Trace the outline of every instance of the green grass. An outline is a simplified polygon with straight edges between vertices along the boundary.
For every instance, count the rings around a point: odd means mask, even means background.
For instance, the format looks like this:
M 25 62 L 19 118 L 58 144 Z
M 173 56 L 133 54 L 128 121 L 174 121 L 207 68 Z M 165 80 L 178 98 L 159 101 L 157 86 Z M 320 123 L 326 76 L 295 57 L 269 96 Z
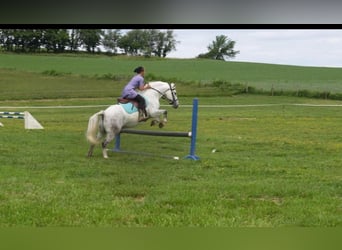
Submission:
M 132 76 L 134 68 L 138 65 L 144 65 L 147 73 L 159 78 L 171 79 L 176 81 L 206 84 L 215 80 L 221 80 L 236 83 L 269 91 L 273 88 L 274 90 L 283 91 L 287 90 L 296 91 L 304 89 L 314 91 L 323 91 L 333 93 L 342 93 L 342 87 L 341 81 L 342 77 L 342 70 L 338 68 L 312 67 L 306 67 L 253 63 L 231 62 L 227 62 L 211 60 L 187 59 L 147 59 L 139 57 L 127 57 L 87 56 L 63 55 L 29 55 L 3 54 L 0 54 L 0 68 L 13 69 L 20 71 L 26 71 L 42 73 L 48 71 L 54 71 L 60 74 L 74 74 L 84 76 L 105 75 L 107 74 Z
M 9 100 L 46 99 L 95 98 L 112 98 L 113 103 L 119 95 L 120 96 L 123 86 L 131 79 L 127 76 L 107 74 L 101 75 L 96 74 L 92 76 L 82 76 L 71 74 L 67 74 L 53 70 L 51 71 L 43 71 L 42 73 L 21 71 L 10 69 L 0 69 L 1 78 L 0 79 L 0 87 L 2 90 L 0 93 L 0 100 Z M 177 85 L 177 90 L 183 93 L 183 96 L 216 96 L 220 95 L 227 96 L 232 95 L 236 90 L 233 88 L 218 86 L 182 83 Z
M 341 226 L 341 161 L 340 154 L 342 146 L 340 125 L 342 121 L 339 107 L 302 107 L 281 105 L 279 106 L 215 109 L 199 108 L 199 130 L 197 153 L 202 159 L 198 162 L 182 159 L 177 161 L 156 156 L 160 154 L 184 156 L 188 154 L 189 142 L 183 138 L 146 138 L 129 135 L 123 135 L 122 148 L 153 153 L 156 157 L 111 153 L 109 160 L 103 160 L 100 148 L 96 148 L 93 159 L 85 158 L 88 147 L 84 135 L 88 118 L 99 108 L 77 109 L 28 109 L 45 127 L 45 131 L 24 131 L 22 121 L 2 120 L 5 125 L 0 131 L 1 147 L 0 194 L 0 226 L 7 226 L 158 226 L 224 226 L 239 227 L 318 226 Z M 218 99 L 218 103 L 235 104 L 285 103 L 300 102 L 304 99 L 290 98 L 244 96 Z M 190 126 L 191 109 L 183 107 L 176 111 L 170 108 L 168 130 L 187 130 Z M 0 104 L 25 105 L 47 104 L 54 105 L 56 101 L 7 101 Z M 213 104 L 217 102 L 214 98 L 200 98 L 200 104 Z M 66 100 L 64 104 L 82 105 L 86 100 Z M 191 98 L 184 98 L 181 103 L 191 103 Z M 141 129 L 147 129 L 149 124 L 142 124 Z M 217 151 L 212 153 L 214 147 Z
M 100 57 L 44 56 L 14 55 L 0 54 L 0 106 L 9 111 L 28 111 L 44 126 L 44 130 L 25 130 L 22 120 L 0 119 L 5 126 L 0 128 L 0 227 L 25 226 L 133 227 L 215 226 L 224 227 L 283 227 L 287 226 L 328 227 L 341 226 L 341 156 L 341 106 L 295 106 L 291 104 L 341 105 L 341 101 L 280 96 L 235 95 L 221 86 L 208 86 L 203 82 L 186 83 L 193 77 L 195 82 L 207 73 L 207 79 L 216 80 L 222 77 L 226 81 L 233 81 L 241 69 L 239 82 L 244 76 L 264 83 L 276 77 L 278 81 L 287 81 L 289 87 L 294 78 L 288 76 L 302 77 L 303 82 L 314 84 L 311 75 L 319 76 L 322 84 L 325 78 L 333 80 L 329 86 L 340 83 L 339 69 L 309 68 L 293 68 L 305 71 L 296 75 L 291 73 L 285 74 L 287 66 L 268 66 L 280 70 L 267 76 L 261 74 L 260 69 L 266 65 L 243 64 L 189 60 L 155 60 Z M 181 105 L 177 111 L 169 107 L 169 122 L 163 130 L 178 131 L 190 131 L 191 108 L 182 105 L 191 104 L 193 96 L 199 96 L 199 105 L 232 105 L 224 108 L 199 107 L 197 148 L 196 154 L 202 158 L 198 161 L 182 159 L 189 153 L 189 140 L 185 138 L 171 138 L 122 135 L 122 149 L 151 153 L 155 156 L 109 153 L 110 159 L 103 159 L 100 147 L 96 147 L 93 158 L 85 157 L 89 146 L 84 136 L 89 116 L 114 102 L 133 67 L 139 64 L 145 65 L 152 74 L 184 80 L 176 86 Z M 97 107 L 75 108 L 51 108 L 59 106 L 102 105 Z M 158 155 L 178 156 L 182 158 L 178 161 Z M 151 129 L 147 123 L 140 125 L 140 129 Z M 235 106 L 248 104 L 261 106 Z M 224 71 L 231 67 L 232 71 Z

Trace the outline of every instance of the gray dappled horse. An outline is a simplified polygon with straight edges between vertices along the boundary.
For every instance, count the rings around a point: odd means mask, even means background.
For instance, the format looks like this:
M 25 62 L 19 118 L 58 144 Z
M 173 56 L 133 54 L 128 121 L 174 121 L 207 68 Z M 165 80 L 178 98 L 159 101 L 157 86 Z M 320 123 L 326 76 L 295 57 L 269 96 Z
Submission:
M 89 118 L 88 126 L 86 134 L 87 139 L 90 143 L 90 147 L 88 153 L 88 157 L 92 156 L 94 147 L 101 142 L 101 139 L 106 135 L 105 139 L 102 143 L 103 158 L 108 158 L 106 146 L 114 139 L 116 134 L 119 134 L 122 128 L 131 128 L 137 126 L 139 123 L 139 113 L 136 108 L 132 112 L 133 104 L 129 103 L 127 104 L 117 104 L 109 106 L 106 110 L 102 110 L 96 113 Z M 151 126 L 158 124 L 161 129 L 167 122 L 167 111 L 160 108 L 159 98 L 164 98 L 168 100 L 170 105 L 174 108 L 178 108 L 179 104 L 176 91 L 176 87 L 174 83 L 168 84 L 170 83 L 159 81 L 149 82 L 150 88 L 143 91 L 137 91 L 146 99 L 146 110 L 149 118 L 152 118 Z

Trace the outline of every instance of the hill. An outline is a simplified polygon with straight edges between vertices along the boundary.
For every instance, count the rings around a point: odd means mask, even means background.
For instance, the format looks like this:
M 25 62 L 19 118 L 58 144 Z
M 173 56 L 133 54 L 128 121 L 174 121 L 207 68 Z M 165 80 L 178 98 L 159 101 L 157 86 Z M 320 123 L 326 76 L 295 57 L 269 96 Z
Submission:
M 145 66 L 147 72 L 146 79 L 149 80 L 158 79 L 185 84 L 195 84 L 196 87 L 205 87 L 214 85 L 222 90 L 233 85 L 239 85 L 238 92 L 246 88 L 251 92 L 278 94 L 308 95 L 305 91 L 310 91 L 312 96 L 334 97 L 333 94 L 342 93 L 342 69 L 338 68 L 316 67 L 307 67 L 241 62 L 229 62 L 199 59 L 169 59 L 134 57 L 94 55 L 84 55 L 64 54 L 60 55 L 42 54 L 26 55 L 28 54 L 10 54 L 4 53 L 0 55 L 0 69 L 20 72 L 37 73 L 41 73 L 52 76 L 85 77 L 92 77 L 110 80 L 116 80 L 122 84 L 133 74 L 133 70 L 136 66 L 141 65 Z M 2 79 L 0 84 L 6 84 L 6 80 Z M 287 91 L 291 93 L 284 93 Z

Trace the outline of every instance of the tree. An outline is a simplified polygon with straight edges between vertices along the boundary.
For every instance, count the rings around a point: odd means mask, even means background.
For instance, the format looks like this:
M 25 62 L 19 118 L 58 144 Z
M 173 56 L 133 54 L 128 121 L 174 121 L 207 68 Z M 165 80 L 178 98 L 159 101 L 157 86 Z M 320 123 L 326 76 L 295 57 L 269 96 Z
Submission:
M 3 29 L 0 33 L 0 42 L 4 49 L 8 51 L 25 52 L 39 52 L 41 47 L 41 43 L 44 30 L 36 29 Z
M 63 52 L 67 49 L 72 52 L 77 50 L 82 47 L 86 48 L 87 52 L 94 52 L 99 45 L 103 45 L 106 51 L 117 54 L 119 48 L 128 55 L 152 57 L 150 56 L 166 57 L 168 53 L 176 49 L 177 42 L 174 37 L 173 30 L 168 30 L 165 32 L 155 29 L 136 29 L 128 32 L 122 36 L 118 30 L 84 29 L 0 29 L 0 49 L 5 51 L 22 52 L 40 52 L 42 51 L 58 53 Z
M 240 52 L 238 51 L 234 51 L 235 41 L 233 41 L 226 36 L 224 35 L 218 35 L 220 36 L 216 36 L 216 40 L 214 41 L 207 47 L 209 51 L 207 53 L 198 55 L 198 58 L 205 58 L 219 60 L 224 60 L 228 58 L 233 58 Z
M 165 32 L 156 29 L 152 29 L 140 30 L 132 30 L 128 32 L 118 40 L 118 47 L 122 48 L 126 54 L 130 55 L 139 56 L 143 55 L 147 57 L 155 56 L 162 57 L 166 57 L 168 53 L 169 53 L 173 50 L 175 50 L 177 41 L 175 40 L 174 35 L 172 30 L 168 30 Z
M 100 29 L 81 29 L 80 32 L 80 40 L 82 41 L 82 45 L 84 45 L 85 46 L 87 51 L 90 52 L 94 53 L 95 52 L 95 48 L 100 45 L 101 41 L 101 37 L 103 33 L 104 32 Z
M 14 32 L 16 30 L 12 29 L 1 29 L 0 32 L 0 44 L 2 48 L 6 51 L 14 51 L 14 39 L 15 41 Z
M 19 51 L 24 52 L 39 52 L 41 47 L 41 44 L 43 37 L 44 30 L 36 29 L 22 29 L 17 31 L 16 35 L 18 39 L 17 40 L 17 44 Z
M 137 29 L 136 30 L 132 30 L 128 32 L 123 36 L 119 39 L 118 44 L 119 47 L 123 49 L 125 54 L 136 56 L 143 55 L 146 50 L 148 46 L 148 39 L 147 34 L 145 30 L 141 30 Z
M 7 51 L 14 51 L 15 47 L 14 46 L 14 39 L 15 41 L 14 33 L 15 29 L 0 29 L 0 46 L 2 50 Z
M 76 52 L 81 45 L 82 43 L 80 36 L 80 29 L 71 29 L 69 32 L 69 43 L 70 51 L 74 52 L 75 50 Z
M 156 56 L 165 58 L 169 52 L 176 49 L 176 44 L 177 42 L 175 38 L 172 30 L 167 30 L 164 34 L 164 32 L 157 31 L 154 37 L 155 37 L 154 44 L 153 52 Z
M 46 29 L 44 33 L 44 41 L 42 45 L 46 47 L 48 53 L 49 52 L 51 51 L 55 53 L 59 53 L 64 52 L 65 48 L 69 42 L 69 37 L 68 33 L 66 29 Z
M 106 49 L 115 54 L 117 54 L 118 46 L 118 40 L 120 39 L 121 35 L 120 30 L 118 29 L 114 30 L 108 30 L 104 32 L 104 35 L 102 40 L 102 44 L 104 47 Z
M 157 44 L 158 36 L 160 33 L 158 30 L 154 29 L 147 29 L 149 30 L 144 30 L 146 39 L 147 39 L 146 44 L 144 49 L 144 53 L 145 57 L 151 57 L 155 52 Z

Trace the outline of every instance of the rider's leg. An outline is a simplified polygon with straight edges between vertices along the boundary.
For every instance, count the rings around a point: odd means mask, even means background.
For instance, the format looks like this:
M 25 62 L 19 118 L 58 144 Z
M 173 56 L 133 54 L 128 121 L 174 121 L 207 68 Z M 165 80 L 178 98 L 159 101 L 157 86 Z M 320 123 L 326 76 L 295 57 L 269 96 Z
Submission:
M 135 99 L 138 103 L 138 109 L 142 110 L 146 118 L 148 116 L 147 113 L 146 108 L 146 104 L 145 100 L 142 96 L 138 94 Z

